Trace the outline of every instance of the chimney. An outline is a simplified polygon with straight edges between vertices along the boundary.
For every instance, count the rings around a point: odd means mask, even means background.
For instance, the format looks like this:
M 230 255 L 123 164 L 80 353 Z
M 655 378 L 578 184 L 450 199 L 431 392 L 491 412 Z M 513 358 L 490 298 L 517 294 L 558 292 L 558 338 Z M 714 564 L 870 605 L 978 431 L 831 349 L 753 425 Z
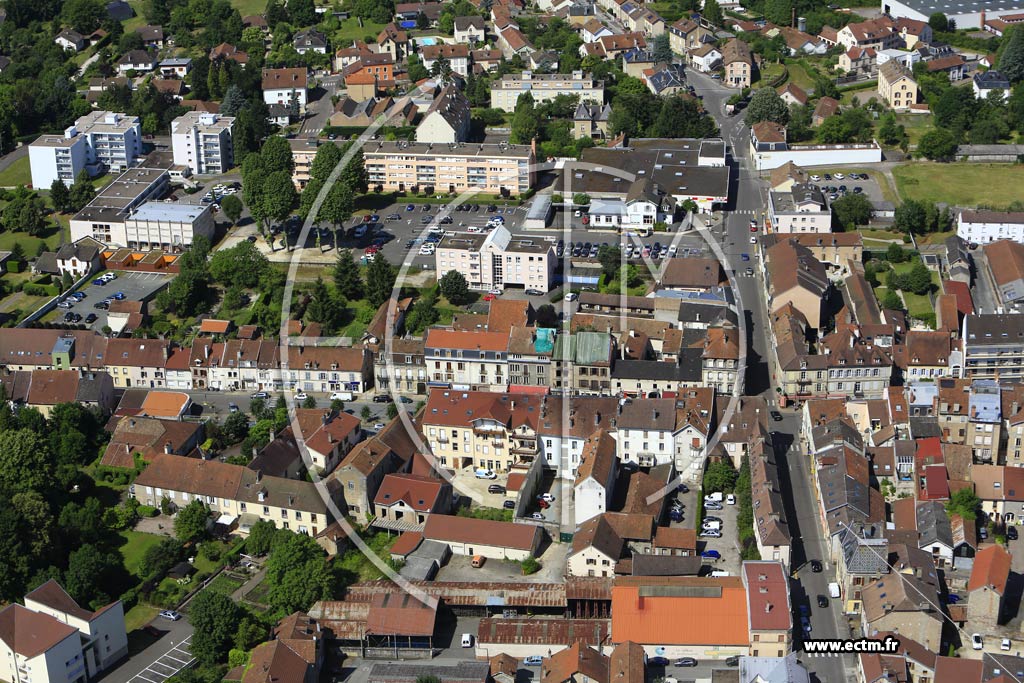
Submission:
M 204 345 L 204 355 L 205 359 L 209 359 L 210 355 L 210 346 L 208 345 Z
M 255 473 L 257 482 L 261 481 L 262 475 L 262 474 L 261 470 L 256 470 Z
M 327 439 L 329 444 L 333 444 L 334 442 L 334 438 L 332 433 L 328 432 L 327 433 Z
M 322 426 L 327 424 L 330 413 L 329 411 L 324 411 L 324 412 L 321 417 Z
M 253 446 L 252 449 L 252 453 L 253 457 L 255 457 L 259 454 L 258 453 L 256 446 Z
M 273 442 L 275 439 L 275 434 L 273 430 L 269 430 L 269 442 Z
M 172 445 L 169 441 L 164 444 L 164 453 L 167 454 L 171 454 L 172 452 Z

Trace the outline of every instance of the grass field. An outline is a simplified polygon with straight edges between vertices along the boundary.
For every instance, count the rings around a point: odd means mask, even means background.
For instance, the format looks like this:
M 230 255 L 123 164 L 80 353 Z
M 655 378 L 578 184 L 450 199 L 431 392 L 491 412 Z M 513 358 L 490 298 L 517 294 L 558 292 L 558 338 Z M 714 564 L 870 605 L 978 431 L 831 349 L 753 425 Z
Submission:
M 55 250 L 60 243 L 60 231 L 55 226 L 42 237 L 36 237 L 30 236 L 23 232 L 8 232 L 0 233 L 0 251 L 8 251 L 12 249 L 15 243 L 20 243 L 24 252 L 29 259 L 34 258 L 36 254 L 40 243 L 45 243 L 48 250 Z
M 31 183 L 31 177 L 30 162 L 27 155 L 16 160 L 7 168 L 0 173 L 0 187 L 15 187 L 21 185 L 27 185 Z
M 910 145 L 916 146 L 923 135 L 933 129 L 933 116 L 930 114 L 926 115 L 920 114 L 901 114 L 896 117 L 898 124 L 903 125 L 907 133 Z
M 118 533 L 125 541 L 119 550 L 124 562 L 125 568 L 135 577 L 142 578 L 139 574 L 141 562 L 146 551 L 150 548 L 160 543 L 165 537 L 159 535 L 133 531 L 122 531 Z
M 361 40 L 367 36 L 376 36 L 383 29 L 385 25 L 371 22 L 364 20 L 361 27 L 358 18 L 353 17 L 342 22 L 342 27 L 337 31 L 333 32 L 332 36 L 335 45 L 343 45 L 347 46 L 352 40 Z M 233 0 L 233 6 L 237 6 L 240 4 L 257 4 L 261 0 Z M 243 16 L 247 13 L 242 12 Z
M 813 88 L 814 83 L 812 78 L 805 67 L 800 63 L 790 62 L 786 64 L 789 74 L 788 82 L 793 84 L 806 91 Z
M 926 295 L 918 295 L 908 292 L 903 292 L 902 295 L 909 315 L 914 318 L 921 319 L 927 318 L 934 314 L 934 309 L 928 296 Z
M 917 162 L 894 167 L 893 172 L 899 194 L 902 199 L 912 199 L 933 202 L 941 202 L 959 206 L 976 206 L 983 205 L 995 208 L 1005 207 L 1015 201 L 1024 201 L 1024 166 L 1012 164 L 935 163 Z

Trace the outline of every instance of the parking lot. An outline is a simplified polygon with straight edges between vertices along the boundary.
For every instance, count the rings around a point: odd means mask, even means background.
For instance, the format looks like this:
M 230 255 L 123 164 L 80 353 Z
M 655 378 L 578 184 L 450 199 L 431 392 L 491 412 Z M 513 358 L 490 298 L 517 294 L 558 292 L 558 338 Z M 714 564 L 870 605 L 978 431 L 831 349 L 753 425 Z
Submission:
M 130 272 L 116 272 L 117 278 L 104 285 L 95 284 L 96 276 L 90 278 L 78 291 L 85 295 L 83 299 L 69 308 L 57 308 L 47 316 L 47 320 L 54 322 L 63 322 L 68 313 L 79 314 L 83 319 L 77 324 L 99 331 L 108 324 L 108 311 L 95 305 L 120 292 L 124 295 L 123 301 L 142 301 L 151 299 L 158 291 L 168 285 L 173 276 L 160 273 Z M 96 315 L 96 320 L 87 322 L 89 315 Z
M 721 555 L 721 559 L 707 561 L 714 571 L 726 571 L 732 576 L 739 576 L 740 566 L 740 549 L 738 540 L 736 519 L 738 506 L 722 503 L 723 510 L 704 510 L 701 519 L 706 520 L 711 516 L 720 519 L 722 536 L 718 538 L 702 538 L 698 528 L 698 551 L 715 550 Z M 694 522 L 697 520 L 694 514 Z
M 864 173 L 868 179 L 857 178 L 852 180 L 848 175 L 851 171 L 859 176 L 863 174 L 857 169 L 812 169 L 808 172 L 812 181 L 824 190 L 830 201 L 834 201 L 843 195 L 839 191 L 843 186 L 849 194 L 858 193 L 857 188 L 872 202 L 880 202 L 885 200 L 876 176 L 876 172 L 869 171 Z M 836 173 L 841 174 L 841 178 L 837 177 Z M 827 188 L 831 188 L 831 192 Z
M 130 679 L 129 683 L 162 683 L 182 670 L 189 667 L 194 663 L 195 659 L 188 650 L 192 636 L 189 637 L 174 645 L 164 654 L 151 663 L 148 667 Z
M 482 567 L 473 567 L 469 556 L 453 555 L 445 566 L 440 569 L 434 580 L 441 582 L 518 582 L 522 581 L 544 583 L 560 581 L 563 577 L 567 553 L 570 548 L 569 544 L 553 542 L 548 540 L 543 543 L 540 556 L 537 558 L 542 568 L 534 574 L 524 576 L 520 564 L 513 561 L 506 561 L 490 558 L 486 559 Z

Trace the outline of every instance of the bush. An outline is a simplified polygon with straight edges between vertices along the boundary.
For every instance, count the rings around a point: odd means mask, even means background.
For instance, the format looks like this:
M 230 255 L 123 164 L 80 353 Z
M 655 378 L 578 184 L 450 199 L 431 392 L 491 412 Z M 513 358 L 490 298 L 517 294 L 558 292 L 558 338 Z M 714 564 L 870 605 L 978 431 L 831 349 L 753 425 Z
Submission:
M 520 562 L 523 575 L 530 575 L 540 571 L 541 566 L 538 560 L 531 556 Z
M 139 505 L 138 512 L 141 517 L 147 517 L 151 518 L 160 515 L 160 510 L 154 506 L 144 505 Z

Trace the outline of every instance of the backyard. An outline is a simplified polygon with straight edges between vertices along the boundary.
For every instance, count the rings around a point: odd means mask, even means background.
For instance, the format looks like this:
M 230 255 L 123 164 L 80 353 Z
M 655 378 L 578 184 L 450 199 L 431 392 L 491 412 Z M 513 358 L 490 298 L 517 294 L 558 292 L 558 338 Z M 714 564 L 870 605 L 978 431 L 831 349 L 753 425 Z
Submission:
M 165 537 L 160 535 L 128 530 L 119 532 L 119 536 L 125 540 L 119 548 L 125 567 L 135 578 L 141 579 L 140 570 L 143 558 L 148 549 L 159 544 Z
M 1024 166 L 1012 164 L 945 163 L 915 162 L 894 167 L 892 171 L 900 198 L 961 206 L 985 206 L 993 208 L 1004 208 L 1013 202 L 1024 201 Z

